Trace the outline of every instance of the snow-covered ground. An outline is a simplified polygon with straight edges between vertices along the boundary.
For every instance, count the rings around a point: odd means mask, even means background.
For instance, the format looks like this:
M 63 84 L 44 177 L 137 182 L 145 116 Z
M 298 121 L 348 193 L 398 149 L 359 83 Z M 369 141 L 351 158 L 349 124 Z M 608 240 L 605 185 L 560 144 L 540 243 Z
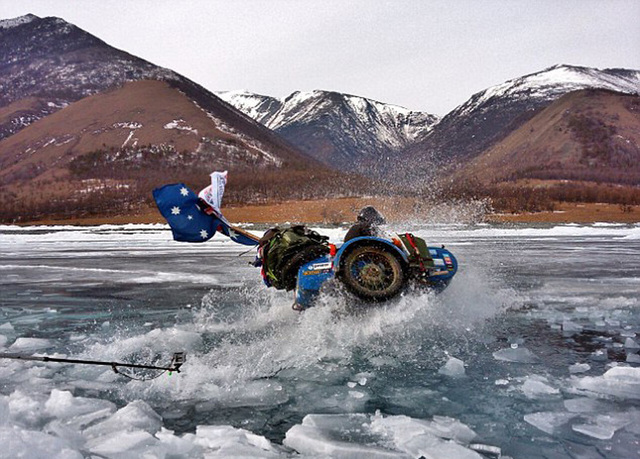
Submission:
M 117 375 L 110 368 L 0 359 L 0 457 L 292 457 L 565 458 L 632 458 L 640 453 L 640 226 L 611 224 L 540 226 L 441 225 L 428 227 L 415 224 L 410 229 L 434 245 L 445 244 L 460 260 L 460 273 L 440 296 L 412 291 L 396 301 L 357 313 L 347 310 L 344 296 L 327 294 L 319 306 L 300 314 L 291 310 L 292 295 L 263 288 L 257 269 L 247 265 L 254 255 L 219 235 L 206 244 L 177 244 L 163 225 L 78 227 L 0 227 L 0 352 L 126 362 L 168 363 L 174 351 L 187 351 L 183 371 L 144 382 Z M 346 229 L 320 229 L 337 243 Z M 137 371 L 133 377 L 156 377 L 156 373 Z

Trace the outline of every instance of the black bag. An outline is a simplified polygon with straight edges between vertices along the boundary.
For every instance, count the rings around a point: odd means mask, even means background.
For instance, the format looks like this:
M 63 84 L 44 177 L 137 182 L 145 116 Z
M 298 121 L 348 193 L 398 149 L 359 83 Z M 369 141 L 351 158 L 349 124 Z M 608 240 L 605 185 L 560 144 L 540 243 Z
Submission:
M 262 251 L 263 275 L 267 284 L 277 289 L 292 290 L 296 287 L 298 270 L 303 265 L 329 252 L 328 237 L 322 236 L 316 232 L 300 225 L 285 229 L 273 228 L 265 232 L 259 243 Z

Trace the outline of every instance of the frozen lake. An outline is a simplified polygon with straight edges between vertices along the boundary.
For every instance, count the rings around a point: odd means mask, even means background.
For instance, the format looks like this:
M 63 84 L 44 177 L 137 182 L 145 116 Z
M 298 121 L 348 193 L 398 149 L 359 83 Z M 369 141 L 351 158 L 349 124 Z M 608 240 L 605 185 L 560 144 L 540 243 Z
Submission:
M 109 368 L 0 359 L 0 457 L 170 457 L 302 457 L 555 458 L 640 458 L 640 225 L 597 224 L 549 226 L 418 226 L 407 228 L 434 245 L 444 244 L 458 257 L 461 271 L 441 295 L 410 293 L 391 303 L 354 314 L 346 313 L 343 296 L 323 297 L 319 306 L 299 314 L 291 310 L 292 294 L 268 290 L 262 285 L 259 270 L 248 265 L 254 254 L 219 235 L 205 244 L 176 243 L 163 225 L 75 227 L 0 227 L 0 352 L 87 359 L 168 364 L 173 352 L 187 351 L 183 372 L 143 382 L 117 375 Z M 346 229 L 316 229 L 338 243 Z M 155 376 L 138 371 L 134 376 Z

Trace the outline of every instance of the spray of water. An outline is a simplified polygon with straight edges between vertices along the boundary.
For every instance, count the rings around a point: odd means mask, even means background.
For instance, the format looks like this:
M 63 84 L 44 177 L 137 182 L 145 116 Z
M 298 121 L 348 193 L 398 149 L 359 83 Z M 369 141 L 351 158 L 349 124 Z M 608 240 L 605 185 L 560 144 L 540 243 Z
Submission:
M 222 405 L 276 403 L 284 396 L 278 381 L 293 384 L 301 380 L 328 383 L 358 372 L 373 372 L 402 364 L 413 364 L 436 369 L 450 355 L 466 354 L 481 341 L 485 322 L 508 308 L 517 306 L 519 301 L 512 291 L 496 282 L 492 275 L 493 268 L 490 262 L 481 267 L 463 264 L 460 271 L 447 290 L 440 294 L 410 289 L 391 302 L 376 305 L 354 304 L 354 299 L 339 288 L 327 288 L 315 307 L 298 314 L 291 310 L 293 295 L 262 287 L 257 280 L 244 287 L 212 290 L 191 313 L 191 319 L 164 330 L 155 330 L 127 338 L 93 345 L 89 354 L 103 357 L 135 352 L 145 355 L 145 348 L 188 351 L 188 360 L 179 378 L 155 380 L 151 383 L 128 382 L 123 388 L 124 398 L 148 397 L 209 401 L 215 400 Z M 431 229 L 414 221 L 421 233 L 429 233 Z M 465 260 L 464 247 L 456 252 L 460 260 Z
M 297 314 L 291 310 L 292 295 L 255 286 L 245 288 L 213 291 L 203 298 L 201 306 L 193 312 L 192 321 L 163 330 L 154 330 L 126 338 L 93 345 L 89 354 L 103 358 L 115 358 L 124 354 L 148 355 L 150 349 L 168 354 L 177 349 L 188 351 L 188 360 L 179 378 L 161 378 L 148 383 L 129 382 L 121 388 L 124 399 L 143 398 L 147 399 L 194 400 L 225 407 L 234 406 L 276 405 L 289 399 L 281 385 L 296 385 L 305 380 L 317 384 L 333 384 L 355 373 L 372 372 L 409 364 L 437 368 L 448 355 L 460 355 L 482 339 L 484 322 L 515 304 L 512 292 L 493 288 L 482 270 L 470 268 L 460 272 L 455 282 L 442 294 L 410 290 L 391 302 L 377 305 L 355 304 L 353 299 L 339 288 L 329 289 L 321 295 L 316 307 Z

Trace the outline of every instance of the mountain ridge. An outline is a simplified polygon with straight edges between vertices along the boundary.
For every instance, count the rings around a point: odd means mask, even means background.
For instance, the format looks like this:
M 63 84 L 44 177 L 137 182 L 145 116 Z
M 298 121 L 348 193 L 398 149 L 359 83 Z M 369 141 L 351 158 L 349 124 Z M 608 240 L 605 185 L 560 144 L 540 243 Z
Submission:
M 317 90 L 306 92 L 296 91 L 282 99 L 243 91 L 217 92 L 223 99 L 260 123 L 280 134 L 307 153 L 328 165 L 340 168 L 355 166 L 357 171 L 370 175 L 376 175 L 384 164 L 386 157 L 391 156 L 425 134 L 437 120 L 437 116 L 410 110 L 400 106 L 384 103 L 358 96 L 331 91 Z
M 433 128 L 430 134 L 421 143 L 408 147 L 411 152 L 430 150 L 436 153 L 445 149 L 449 151 L 461 151 L 457 156 L 470 157 L 486 148 L 500 135 L 502 130 L 516 127 L 534 114 L 536 110 L 542 108 L 561 96 L 570 92 L 583 89 L 606 89 L 625 93 L 640 94 L 640 71 L 623 69 L 600 69 L 562 64 L 557 64 L 541 71 L 508 80 L 504 83 L 492 86 L 471 96 L 466 102 L 460 105 L 444 116 Z

